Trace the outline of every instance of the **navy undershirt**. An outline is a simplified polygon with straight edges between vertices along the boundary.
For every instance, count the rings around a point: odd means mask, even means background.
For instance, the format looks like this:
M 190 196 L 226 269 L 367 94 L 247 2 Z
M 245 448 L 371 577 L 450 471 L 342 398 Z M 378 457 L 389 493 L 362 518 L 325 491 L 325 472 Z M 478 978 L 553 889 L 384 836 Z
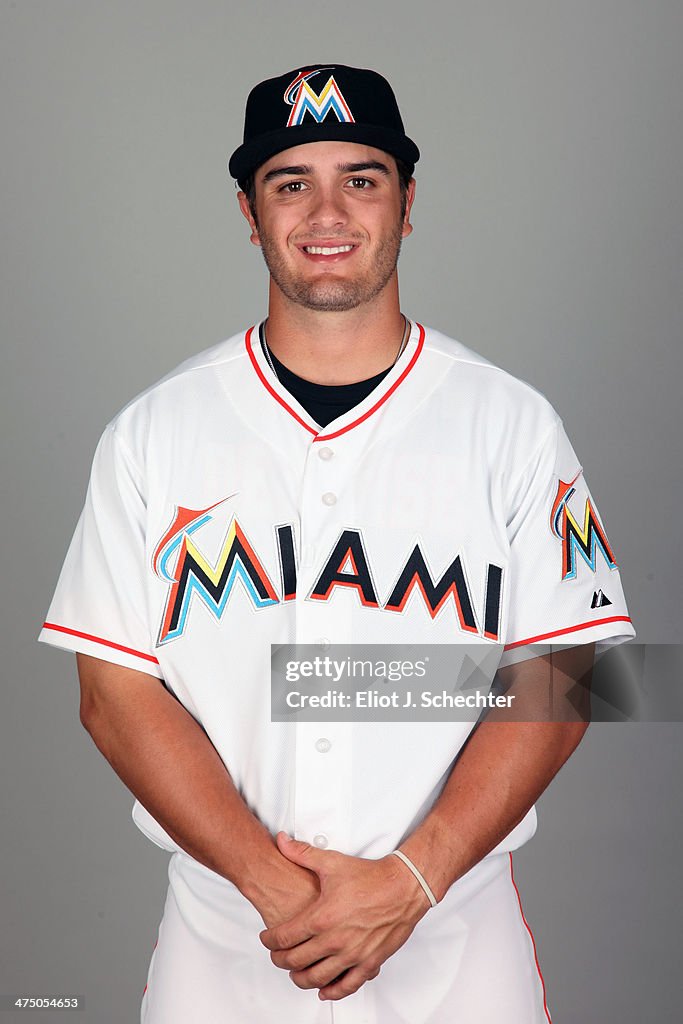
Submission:
M 391 367 L 366 380 L 343 385 L 323 385 L 306 380 L 295 374 L 277 359 L 270 349 L 268 349 L 277 376 L 280 382 L 308 413 L 319 426 L 324 427 L 363 401 L 388 373 Z M 261 331 L 261 343 L 265 353 L 264 337 Z

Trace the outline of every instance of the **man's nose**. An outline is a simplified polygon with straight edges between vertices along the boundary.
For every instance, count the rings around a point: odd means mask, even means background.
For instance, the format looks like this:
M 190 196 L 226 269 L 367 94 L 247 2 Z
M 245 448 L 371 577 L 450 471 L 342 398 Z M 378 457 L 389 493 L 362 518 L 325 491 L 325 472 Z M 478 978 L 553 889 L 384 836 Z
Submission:
M 344 196 L 336 189 L 319 188 L 316 191 L 308 213 L 308 220 L 311 226 L 329 228 L 342 226 L 346 223 L 348 218 Z

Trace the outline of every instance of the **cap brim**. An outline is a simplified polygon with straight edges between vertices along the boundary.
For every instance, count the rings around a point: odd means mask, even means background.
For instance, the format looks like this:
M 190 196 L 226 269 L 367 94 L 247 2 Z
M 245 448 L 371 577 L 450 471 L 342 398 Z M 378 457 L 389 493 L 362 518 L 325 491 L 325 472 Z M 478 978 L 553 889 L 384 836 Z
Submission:
M 400 159 L 409 166 L 411 174 L 420 155 L 418 147 L 406 136 L 391 129 L 375 125 L 331 121 L 323 124 L 311 123 L 279 129 L 262 135 L 240 146 L 231 156 L 228 165 L 230 175 L 241 182 L 260 166 L 279 152 L 307 143 L 326 141 L 349 141 L 371 146 L 387 152 Z

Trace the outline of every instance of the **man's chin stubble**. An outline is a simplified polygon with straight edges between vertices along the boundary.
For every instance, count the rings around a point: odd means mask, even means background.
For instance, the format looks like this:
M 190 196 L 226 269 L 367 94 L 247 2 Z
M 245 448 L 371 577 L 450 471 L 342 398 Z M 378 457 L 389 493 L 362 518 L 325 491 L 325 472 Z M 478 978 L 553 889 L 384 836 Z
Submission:
M 396 253 L 396 258 L 386 267 L 381 277 L 375 281 L 373 287 L 368 288 L 367 281 L 360 283 L 350 282 L 331 284 L 319 283 L 315 284 L 287 279 L 286 275 L 279 273 L 279 268 L 266 261 L 272 277 L 282 293 L 292 302 L 312 311 L 342 312 L 355 309 L 375 299 L 389 283 L 396 267 L 398 258 Z
M 355 309 L 374 298 L 378 291 L 369 294 L 362 289 L 351 287 L 337 288 L 304 287 L 288 289 L 285 293 L 286 297 L 297 304 L 313 311 L 330 312 L 342 312 Z

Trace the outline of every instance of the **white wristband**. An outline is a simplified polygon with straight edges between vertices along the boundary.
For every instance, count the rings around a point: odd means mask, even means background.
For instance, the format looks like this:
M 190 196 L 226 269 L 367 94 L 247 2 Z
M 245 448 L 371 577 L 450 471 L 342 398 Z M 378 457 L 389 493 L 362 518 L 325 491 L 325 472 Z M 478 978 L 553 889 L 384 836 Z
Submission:
M 430 887 L 420 872 L 408 857 L 401 850 L 395 850 L 391 853 L 396 856 L 408 867 L 415 877 L 424 891 L 428 898 L 432 908 L 437 905 L 437 901 Z

